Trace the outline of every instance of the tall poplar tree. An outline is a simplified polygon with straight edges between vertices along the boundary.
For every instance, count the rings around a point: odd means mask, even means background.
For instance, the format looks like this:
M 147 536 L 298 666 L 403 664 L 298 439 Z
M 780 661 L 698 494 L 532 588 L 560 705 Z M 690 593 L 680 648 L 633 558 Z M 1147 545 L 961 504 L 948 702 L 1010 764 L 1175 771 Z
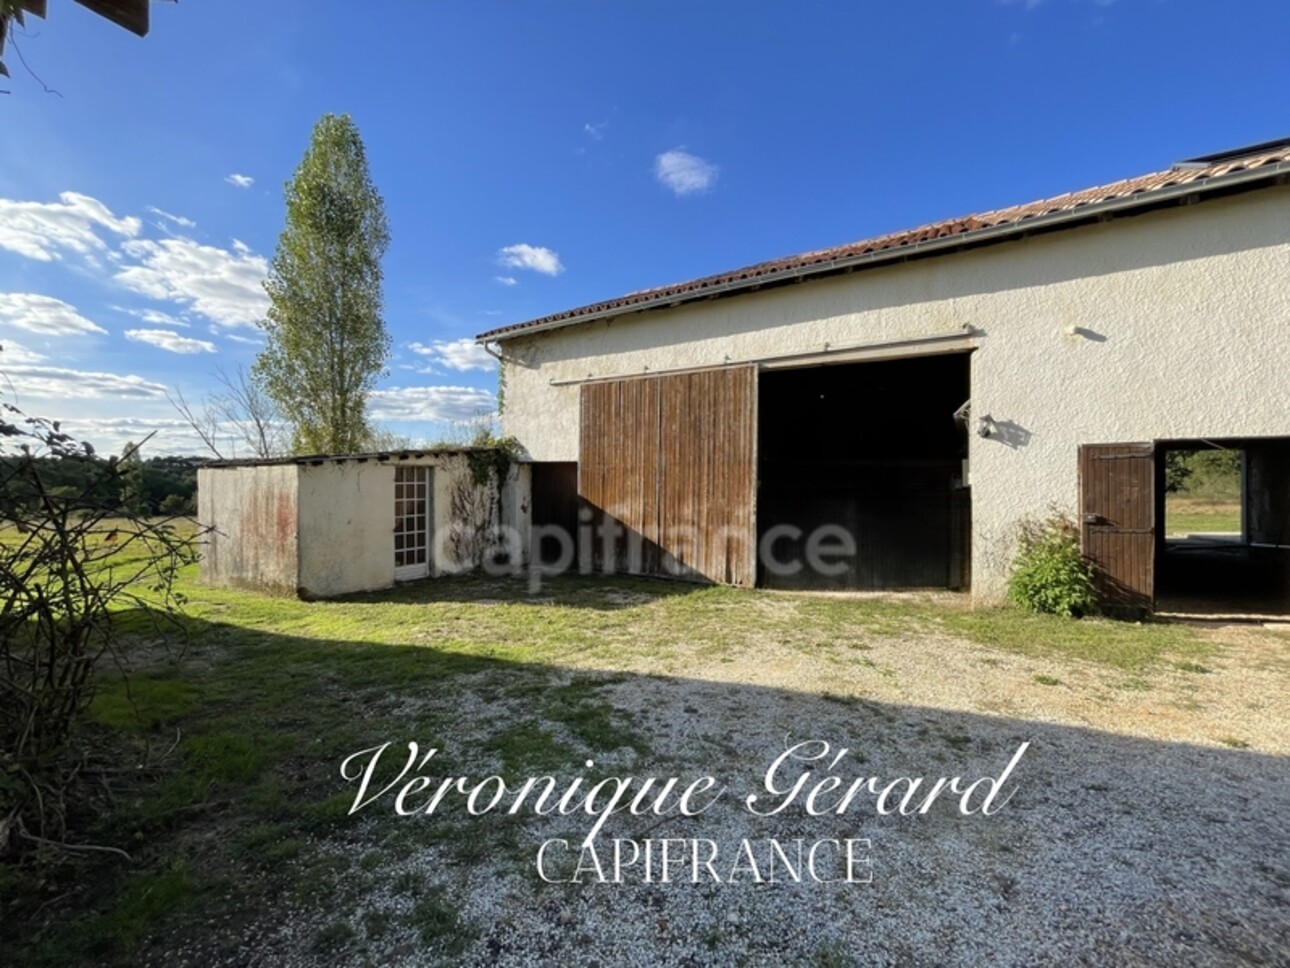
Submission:
M 353 453 L 362 450 L 370 437 L 366 400 L 388 359 L 391 343 L 382 318 L 382 257 L 390 240 L 383 202 L 371 179 L 361 138 L 350 116 L 326 114 L 315 125 L 309 146 L 286 191 L 286 226 L 280 236 L 265 287 L 271 303 L 264 326 L 268 339 L 251 372 L 291 425 L 293 449 L 298 453 Z

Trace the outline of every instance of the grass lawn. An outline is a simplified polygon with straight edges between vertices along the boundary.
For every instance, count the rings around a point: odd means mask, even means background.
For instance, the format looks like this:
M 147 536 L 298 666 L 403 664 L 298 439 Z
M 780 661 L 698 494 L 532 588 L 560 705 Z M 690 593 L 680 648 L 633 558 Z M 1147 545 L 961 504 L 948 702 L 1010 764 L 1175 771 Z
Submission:
M 1239 533 L 1241 529 L 1240 507 L 1239 502 L 1217 499 L 1194 498 L 1170 494 L 1166 498 L 1166 534 L 1171 535 L 1182 535 L 1198 533 Z
M 337 769 L 344 756 L 388 739 L 443 737 L 440 771 L 497 771 L 510 779 L 577 766 L 587 758 L 628 765 L 650 762 L 655 737 L 638 715 L 611 698 L 632 677 L 686 676 L 756 654 L 768 642 L 791 668 L 794 655 L 813 668 L 862 669 L 882 688 L 900 687 L 882 649 L 928 639 L 973 642 L 982 677 L 995 665 L 1040 662 L 1024 674 L 1048 697 L 1084 676 L 1148 691 L 1160 677 L 1207 673 L 1216 646 L 1189 626 L 1058 620 L 1009 610 L 966 610 L 919 598 L 789 595 L 636 580 L 558 579 L 530 597 L 521 582 L 470 578 L 430 581 L 342 601 L 307 603 L 197 585 L 193 568 L 182 577 L 189 600 L 187 634 L 156 631 L 140 616 L 127 616 L 130 676 L 104 675 L 85 734 L 92 756 L 70 817 L 76 841 L 118 846 L 133 860 L 88 853 L 65 865 L 0 866 L 0 949 L 18 953 L 9 964 L 167 963 L 180 951 L 196 959 L 236 958 L 243 942 L 254 947 L 268 910 L 332 912 L 296 939 L 301 949 L 340 963 L 375 958 L 384 938 L 412 935 L 425 952 L 451 963 L 480 933 L 437 878 L 398 866 L 408 851 L 432 844 L 446 869 L 467 873 L 484 858 L 515 857 L 513 876 L 533 879 L 519 821 L 479 823 L 445 816 L 438 825 L 373 824 L 348 815 L 354 789 L 340 780 Z M 800 688 L 827 696 L 831 682 L 818 678 Z M 374 894 L 388 899 L 378 910 L 359 906 Z

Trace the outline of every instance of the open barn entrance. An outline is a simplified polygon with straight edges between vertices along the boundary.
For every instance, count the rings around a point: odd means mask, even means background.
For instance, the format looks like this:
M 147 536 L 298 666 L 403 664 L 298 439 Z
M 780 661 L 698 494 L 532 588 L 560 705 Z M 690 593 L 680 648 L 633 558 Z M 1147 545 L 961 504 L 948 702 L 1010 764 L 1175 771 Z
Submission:
M 1156 442 L 1156 520 L 1164 525 L 1157 528 L 1155 606 L 1158 612 L 1209 615 L 1290 615 L 1290 437 L 1174 440 Z
M 759 541 L 758 582 L 765 587 L 835 589 L 968 588 L 970 502 L 965 475 L 967 444 L 965 420 L 956 416 L 969 397 L 969 353 L 959 353 L 762 371 L 759 378 L 757 527 Z M 853 554 L 836 553 L 851 539 Z

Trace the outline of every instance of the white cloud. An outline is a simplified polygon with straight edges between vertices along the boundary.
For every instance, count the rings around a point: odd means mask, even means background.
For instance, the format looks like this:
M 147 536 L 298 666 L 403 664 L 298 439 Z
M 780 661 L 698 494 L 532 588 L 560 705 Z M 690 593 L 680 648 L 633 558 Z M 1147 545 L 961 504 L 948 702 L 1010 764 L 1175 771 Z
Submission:
M 170 454 L 181 454 L 211 456 L 187 422 L 177 417 L 154 418 L 140 417 L 111 417 L 107 418 L 66 418 L 60 420 L 62 429 L 80 439 L 91 443 L 99 453 L 119 453 L 127 442 L 138 444 L 142 441 L 142 453 L 145 458 Z
M 119 309 L 122 311 L 151 325 L 167 326 L 189 328 L 191 324 L 180 318 L 155 309 Z
M 225 333 L 225 337 L 230 340 L 239 343 L 260 346 L 265 344 L 263 340 L 238 335 L 234 333 Z
M 604 136 L 604 130 L 609 122 L 605 121 L 598 124 L 594 124 L 589 122 L 584 124 L 584 132 L 594 140 L 597 141 L 603 140 Z
M 146 210 L 150 213 L 184 228 L 195 228 L 197 223 L 191 219 L 183 216 L 178 216 L 160 209 L 154 206 L 147 206 Z
M 409 348 L 419 355 L 428 357 L 435 363 L 448 369 L 458 371 L 468 371 L 472 370 L 489 371 L 495 368 L 496 360 L 480 345 L 468 337 L 452 341 L 434 341 L 428 345 L 414 342 L 408 344 Z
M 48 359 L 45 355 L 29 349 L 21 344 L 8 339 L 0 340 L 0 373 L 4 373 L 6 366 L 17 365 L 27 365 L 39 363 Z
M 0 247 L 39 261 L 53 261 L 61 258 L 64 249 L 86 257 L 96 250 L 106 250 L 106 244 L 96 233 L 101 228 L 117 235 L 135 237 L 141 229 L 141 221 L 134 217 L 117 218 L 105 205 L 94 198 L 73 192 L 63 192 L 56 203 L 26 202 L 0 198 Z
M 56 298 L 32 293 L 0 293 L 0 324 L 5 324 L 45 336 L 62 336 L 107 332 L 103 329 L 79 314 L 74 307 Z
M 424 386 L 379 390 L 373 391 L 369 399 L 372 417 L 383 420 L 410 421 L 461 421 L 492 413 L 495 409 L 495 402 L 492 394 L 482 389 L 456 386 Z
M 162 241 L 134 240 L 124 243 L 122 249 L 138 263 L 124 267 L 115 274 L 115 279 L 129 289 L 155 299 L 173 301 L 223 326 L 257 326 L 268 308 L 268 299 L 261 285 L 269 267 L 266 260 L 243 247 L 234 252 L 184 239 L 167 239 Z
M 656 157 L 654 170 L 656 178 L 679 197 L 709 190 L 715 183 L 720 175 L 718 166 L 686 151 L 682 147 L 662 153 Z
M 230 184 L 240 188 L 250 188 L 254 183 L 254 177 L 242 174 L 234 173 L 226 176 L 225 181 Z
M 165 387 L 138 376 L 30 365 L 6 367 L 4 373 L 17 395 L 51 400 L 116 398 L 136 400 L 165 397 Z
M 996 0 L 1002 5 L 1016 5 L 1020 4 L 1024 6 L 1026 10 L 1031 10 L 1040 6 L 1046 0 Z
M 124 335 L 127 339 L 148 344 L 170 352 L 181 354 L 194 354 L 204 352 L 215 352 L 217 347 L 211 342 L 181 336 L 173 331 L 157 329 L 134 329 L 125 331 Z
M 557 253 L 548 248 L 520 243 L 504 247 L 498 251 L 498 260 L 503 267 L 526 269 L 553 276 L 565 271 Z
M 516 278 L 509 276 L 499 276 L 501 275 L 493 277 L 498 284 L 508 287 L 516 286 L 518 282 Z

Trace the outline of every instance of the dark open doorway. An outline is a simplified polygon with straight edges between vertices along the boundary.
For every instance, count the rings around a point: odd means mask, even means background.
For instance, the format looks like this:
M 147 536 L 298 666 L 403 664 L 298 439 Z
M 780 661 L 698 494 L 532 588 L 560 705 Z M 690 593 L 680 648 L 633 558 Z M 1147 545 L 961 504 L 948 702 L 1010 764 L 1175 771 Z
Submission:
M 1158 612 L 1209 615 L 1290 615 L 1290 437 L 1161 440 L 1156 443 L 1157 478 L 1156 607 Z
M 969 353 L 956 353 L 890 360 L 762 371 L 759 388 L 757 524 L 759 543 L 758 583 L 766 587 L 864 589 L 968 587 L 970 503 L 965 474 L 967 442 L 965 421 L 955 415 L 969 398 Z M 827 526 L 844 532 L 854 540 L 855 554 L 829 557 L 831 575 L 806 565 L 812 535 Z

